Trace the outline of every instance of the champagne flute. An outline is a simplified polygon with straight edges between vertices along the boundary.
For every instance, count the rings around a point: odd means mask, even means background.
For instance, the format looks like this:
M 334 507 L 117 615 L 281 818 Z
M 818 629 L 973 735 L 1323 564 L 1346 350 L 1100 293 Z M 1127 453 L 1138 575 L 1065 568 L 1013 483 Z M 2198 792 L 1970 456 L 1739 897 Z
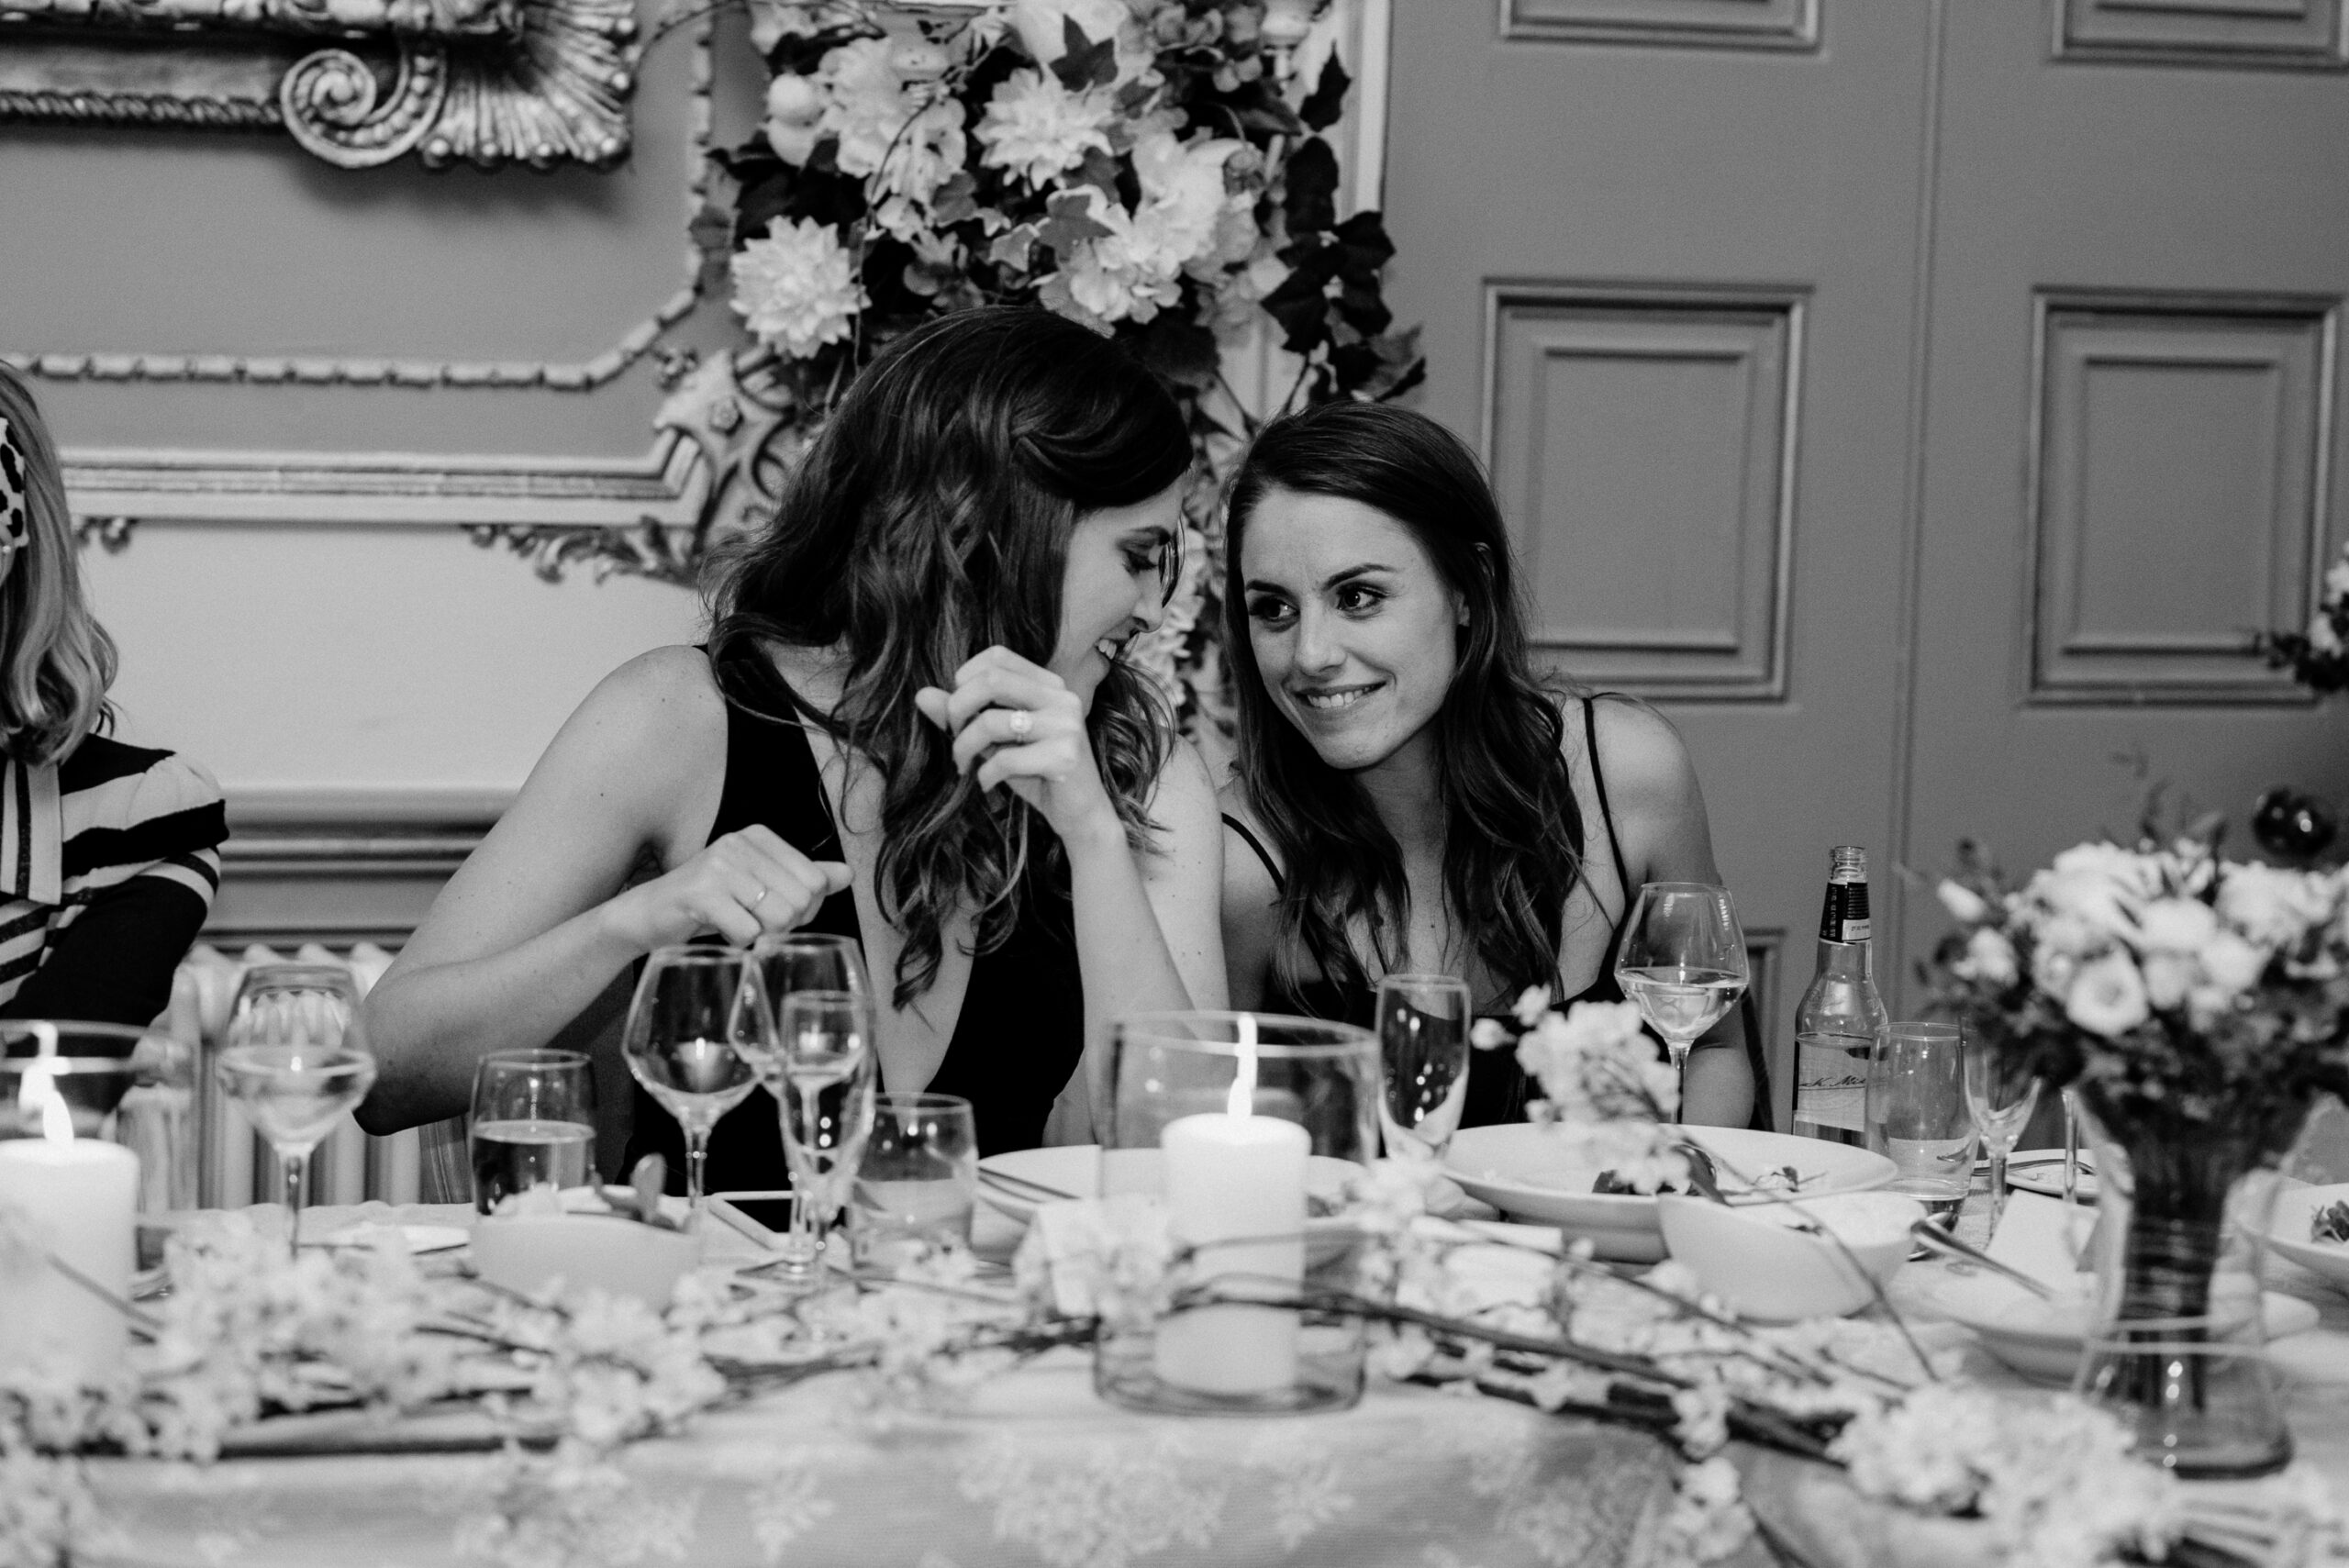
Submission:
M 1472 1017 L 1471 993 L 1465 982 L 1448 975 L 1399 974 L 1384 977 L 1378 984 L 1375 1018 L 1382 1066 L 1380 1121 L 1388 1155 L 1440 1160 L 1459 1123 L 1465 1101 Z
M 257 964 L 246 972 L 233 1004 L 214 1070 L 224 1091 L 239 1104 L 280 1160 L 290 1251 L 298 1246 L 299 1221 L 310 1153 L 364 1097 L 376 1077 L 376 1059 L 364 1049 L 357 989 L 350 971 L 340 964 Z
M 1614 973 L 1624 993 L 1666 1045 L 1675 1069 L 1685 1080 L 1686 1062 L 1694 1041 L 1729 1012 L 1747 986 L 1749 971 L 1744 941 L 1730 893 L 1718 885 L 1678 882 L 1643 884 L 1625 928 Z
M 647 960 L 632 1001 L 623 1037 L 623 1052 L 632 1075 L 678 1122 L 687 1147 L 687 1197 L 696 1220 L 703 1207 L 705 1169 L 710 1133 L 718 1119 L 743 1101 L 759 1083 L 759 1065 L 773 1054 L 773 1024 L 757 969 L 739 949 L 679 946 L 658 949 Z
M 780 1108 L 781 1132 L 795 1192 L 792 1226 L 774 1268 L 786 1279 L 808 1284 L 820 1274 L 824 1234 L 837 1215 L 856 1176 L 874 1118 L 877 1063 L 871 999 L 838 990 L 801 990 L 783 997 L 778 1011 L 774 1094 Z
M 2001 1042 L 1969 1035 L 1965 1045 L 1965 1075 L 1967 1104 L 1981 1135 L 1990 1163 L 1990 1229 L 1994 1235 L 2007 1198 L 2007 1164 L 2016 1140 L 2034 1110 L 2042 1084 L 2021 1053 L 2007 1051 Z

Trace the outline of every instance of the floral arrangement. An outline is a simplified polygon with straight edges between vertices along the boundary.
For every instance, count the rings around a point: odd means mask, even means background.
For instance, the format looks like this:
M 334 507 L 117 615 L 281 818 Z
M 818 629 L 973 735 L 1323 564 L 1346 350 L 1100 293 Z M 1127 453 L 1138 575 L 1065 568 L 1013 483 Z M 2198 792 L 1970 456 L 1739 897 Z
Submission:
M 2250 651 L 2264 658 L 2271 668 L 2291 670 L 2295 681 L 2321 695 L 2349 690 L 2349 543 L 2344 543 L 2339 559 L 2326 570 L 2321 598 L 2304 633 L 2286 630 L 2254 633 Z
M 941 18 L 859 0 L 751 0 L 752 37 L 773 72 L 759 135 L 717 160 L 735 186 L 727 239 L 732 306 L 760 346 L 738 371 L 754 402 L 778 412 L 787 429 L 776 462 L 815 430 L 858 369 L 896 336 L 936 316 L 981 304 L 1031 303 L 1121 339 L 1185 400 L 1201 457 L 1212 468 L 1253 425 L 1221 375 L 1220 350 L 1268 323 L 1298 365 L 1288 400 L 1397 396 L 1422 376 L 1416 330 L 1394 331 L 1381 272 L 1393 251 L 1377 212 L 1338 215 L 1338 155 L 1322 134 L 1339 120 L 1350 79 L 1314 19 L 1328 0 L 1001 0 Z M 1197 548 L 1161 632 L 1130 651 L 1195 722 L 1218 684 L 1214 497 L 1205 486 L 1189 509 Z
M 1692 1147 L 1673 1134 L 1680 1095 L 1678 1073 L 1657 1054 L 1634 1003 L 1579 1003 L 1563 1015 L 1552 1008 L 1550 990 L 1536 985 L 1522 993 L 1512 1009 L 1521 1028 L 1513 1037 L 1499 1018 L 1479 1018 L 1472 1030 L 1472 1044 L 1488 1051 L 1514 1042 L 1519 1065 L 1542 1087 L 1543 1097 L 1528 1104 L 1528 1120 L 1553 1127 L 1561 1140 L 1573 1145 L 1575 1162 L 1611 1173 L 1620 1189 L 1643 1194 L 1686 1185 L 1690 1178 Z
M 2184 837 L 2169 844 L 2088 842 L 2066 851 L 2012 891 L 1977 845 L 1964 848 L 1965 870 L 1940 884 L 1940 898 L 1959 927 L 1938 949 L 1942 1003 L 1981 1036 L 2006 1041 L 2046 1083 L 2080 1083 L 2105 1104 L 2142 1116 L 2191 1125 L 2288 1114 L 2321 1092 L 2349 1092 L 2349 869 L 2298 870 L 2219 860 L 2209 844 Z

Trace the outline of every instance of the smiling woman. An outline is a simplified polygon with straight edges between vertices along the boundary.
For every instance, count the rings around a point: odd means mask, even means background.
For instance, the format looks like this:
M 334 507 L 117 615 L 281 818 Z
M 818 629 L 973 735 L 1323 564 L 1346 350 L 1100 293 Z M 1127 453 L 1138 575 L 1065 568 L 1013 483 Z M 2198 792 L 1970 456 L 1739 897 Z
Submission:
M 1482 471 L 1465 446 L 1430 418 L 1388 406 L 1341 401 L 1273 423 L 1257 437 L 1231 483 L 1227 525 L 1227 636 L 1239 721 L 1239 763 L 1228 788 L 1223 925 L 1236 1002 L 1368 1024 L 1378 974 L 1407 971 L 1463 975 L 1485 1012 L 1500 1012 L 1525 985 L 1544 985 L 1562 999 L 1621 1000 L 1611 969 L 1626 910 L 1646 880 L 1717 881 L 1702 796 L 1679 737 L 1658 713 L 1630 699 L 1575 695 L 1542 683 L 1532 672 L 1506 529 Z M 1745 1043 L 1735 1016 L 1700 1040 L 1687 1079 L 1686 1119 L 1742 1126 L 1755 1105 L 1755 1069 Z M 1529 1095 L 1524 1074 L 1497 1052 L 1472 1062 L 1464 1125 L 1517 1119 Z
M 737 945 L 798 926 L 857 939 L 880 985 L 879 1062 L 886 1089 L 958 1094 L 974 1101 L 982 1153 L 1085 1136 L 1090 1119 L 1081 1060 L 1117 1013 L 1222 1004 L 1215 803 L 1206 773 L 1124 646 L 1162 619 L 1192 452 L 1184 419 L 1162 386 L 1113 343 L 1049 314 L 1009 308 L 970 311 L 912 330 L 864 371 L 798 465 L 773 525 L 719 562 L 708 647 L 656 651 L 608 677 L 558 736 L 509 813 L 458 875 L 368 1004 L 384 1073 L 362 1119 L 382 1131 L 462 1109 L 474 1061 L 490 1049 L 542 1044 L 653 947 L 712 936 Z M 708 1160 L 713 1188 L 785 1184 L 774 1109 L 762 1091 L 719 1127 Z M 677 1151 L 674 1128 L 641 1101 L 630 1150 Z

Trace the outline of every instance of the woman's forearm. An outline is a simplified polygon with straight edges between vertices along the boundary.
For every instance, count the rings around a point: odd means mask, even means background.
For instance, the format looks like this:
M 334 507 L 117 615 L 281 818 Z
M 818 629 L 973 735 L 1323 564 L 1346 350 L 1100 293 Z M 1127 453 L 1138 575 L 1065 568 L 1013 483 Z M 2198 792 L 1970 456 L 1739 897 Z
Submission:
M 1698 1040 L 1688 1058 L 1684 1083 L 1682 1121 L 1692 1124 L 1740 1128 L 1749 1126 L 1756 1087 L 1745 1044 L 1744 1029 L 1739 1012 L 1733 1009 L 1728 1018 Z
M 1220 996 L 1195 997 L 1169 945 L 1120 823 L 1112 822 L 1083 844 L 1064 841 L 1069 856 L 1075 943 L 1083 983 L 1085 1039 L 1083 1073 L 1097 1125 L 1108 1106 L 1110 1023 L 1116 1018 L 1134 1012 L 1186 1009 L 1201 1002 L 1220 1003 Z
M 363 1129 L 378 1135 L 462 1113 L 467 1107 L 474 1065 L 487 1051 L 542 1046 L 599 995 L 620 969 L 643 954 L 631 942 L 613 931 L 600 905 L 507 951 L 480 958 L 393 970 L 376 985 L 365 1003 L 369 1039 L 382 1066 L 376 1089 L 358 1114 Z

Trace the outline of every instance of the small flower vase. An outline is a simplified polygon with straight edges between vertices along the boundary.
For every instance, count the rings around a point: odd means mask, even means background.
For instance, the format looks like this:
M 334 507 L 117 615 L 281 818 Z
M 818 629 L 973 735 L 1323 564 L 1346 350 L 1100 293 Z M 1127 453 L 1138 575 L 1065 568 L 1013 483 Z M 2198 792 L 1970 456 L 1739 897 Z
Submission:
M 1138 1316 L 1104 1314 L 1096 1353 L 1096 1392 L 1125 1408 L 1173 1413 L 1282 1414 L 1350 1407 L 1363 1393 L 1365 1355 L 1361 1320 L 1337 1305 L 1355 1291 L 1359 1239 L 1348 1226 L 1314 1214 L 1334 1196 L 1351 1164 L 1367 1163 L 1378 1151 L 1379 1056 L 1375 1037 L 1359 1028 L 1303 1018 L 1241 1013 L 1195 1012 L 1130 1016 L 1114 1024 L 1102 1171 L 1103 1195 L 1140 1194 L 1163 1202 L 1178 1258 L 1164 1280 L 1168 1299 Z
M 2099 1184 L 2098 1309 L 2074 1387 L 2134 1423 L 2138 1454 L 2188 1478 L 2250 1477 L 2277 1472 L 2290 1461 L 2294 1445 L 2283 1414 L 2279 1378 L 2266 1359 L 2262 1313 L 2264 1244 L 2285 1158 L 2308 1115 L 2308 1103 L 2262 1104 L 2204 1118 L 2186 1114 L 2193 1096 L 2181 1093 L 2157 1098 L 2084 1082 L 2078 1092 Z

